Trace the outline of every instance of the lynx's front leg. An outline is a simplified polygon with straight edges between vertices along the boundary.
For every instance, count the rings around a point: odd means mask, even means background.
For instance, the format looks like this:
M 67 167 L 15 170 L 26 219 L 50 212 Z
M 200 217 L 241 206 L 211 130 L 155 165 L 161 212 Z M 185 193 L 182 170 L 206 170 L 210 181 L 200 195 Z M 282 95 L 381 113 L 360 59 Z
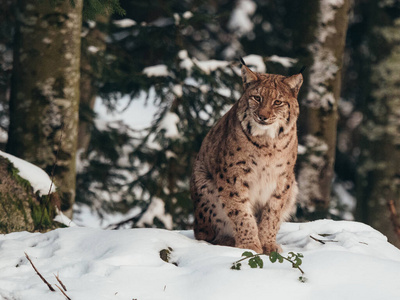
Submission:
M 259 238 L 263 249 L 263 253 L 268 254 L 272 252 L 282 252 L 281 246 L 277 244 L 276 237 L 280 227 L 281 222 L 288 216 L 295 202 L 297 191 L 297 186 L 295 182 L 287 182 L 283 187 L 279 188 L 280 192 L 276 192 L 271 198 L 262 212 L 260 221 L 258 226 L 259 234 Z
M 258 253 L 263 253 L 259 237 L 257 224 L 250 208 L 248 195 L 242 193 L 241 197 L 239 197 L 239 193 L 234 190 L 219 190 L 220 199 L 225 212 L 232 223 L 233 231 L 233 236 L 235 240 L 235 247 L 253 250 Z

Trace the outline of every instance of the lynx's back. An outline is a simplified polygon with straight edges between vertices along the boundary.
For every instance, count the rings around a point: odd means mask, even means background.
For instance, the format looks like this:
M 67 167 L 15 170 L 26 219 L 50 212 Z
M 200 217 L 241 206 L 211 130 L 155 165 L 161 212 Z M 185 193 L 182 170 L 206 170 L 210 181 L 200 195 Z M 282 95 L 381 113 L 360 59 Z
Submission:
M 216 244 L 251 249 L 259 253 L 269 253 L 273 251 L 280 251 L 280 246 L 276 244 L 276 237 L 280 224 L 292 211 L 297 193 L 297 185 L 294 174 L 294 167 L 297 156 L 297 140 L 296 123 L 299 112 L 297 97 L 302 81 L 302 74 L 289 77 L 278 75 L 253 73 L 247 66 L 242 65 L 242 74 L 244 93 L 235 105 L 218 121 L 205 138 L 193 167 L 191 182 L 191 194 L 195 211 L 194 233 L 197 239 Z

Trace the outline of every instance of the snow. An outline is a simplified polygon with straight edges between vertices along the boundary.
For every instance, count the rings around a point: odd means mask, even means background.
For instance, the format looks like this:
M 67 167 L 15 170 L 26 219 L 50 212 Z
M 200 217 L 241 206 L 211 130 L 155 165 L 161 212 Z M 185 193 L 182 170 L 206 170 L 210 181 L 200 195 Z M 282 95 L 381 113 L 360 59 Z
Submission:
M 8 132 L 5 130 L 1 128 L 0 129 L 0 143 L 6 144 L 5 143 L 7 142 L 8 138 Z
M 193 59 L 193 61 L 204 73 L 209 74 L 213 71 L 217 70 L 219 68 L 223 68 L 227 67 L 230 63 L 231 62 L 215 60 L 199 61 Z
M 89 46 L 87 49 L 90 53 L 94 54 L 98 52 L 100 49 L 97 47 L 93 46 Z
M 168 69 L 166 65 L 165 65 L 162 64 L 158 65 L 147 67 L 144 69 L 143 68 L 143 73 L 147 75 L 149 77 L 165 77 L 169 75 Z
M 183 13 L 183 18 L 185 19 L 189 19 L 193 17 L 193 13 L 190 11 L 185 11 L 187 12 Z
M 331 205 L 334 200 L 338 201 L 336 206 L 342 207 L 345 209 L 340 209 L 336 207 L 330 207 L 329 212 L 333 215 L 339 216 L 341 219 L 348 220 L 354 220 L 354 216 L 352 212 L 356 211 L 356 198 L 352 195 L 349 192 L 350 187 L 353 187 L 353 184 L 349 182 L 334 182 L 332 186 L 332 193 L 334 196 L 331 203 Z
M 320 220 L 308 223 L 284 223 L 278 235 L 279 242 L 283 244 L 284 256 L 289 251 L 304 254 L 302 268 L 308 281 L 304 283 L 297 280 L 301 273 L 286 262 L 272 264 L 264 257 L 264 269 L 252 269 L 243 261 L 242 270 L 231 270 L 232 263 L 240 259 L 244 249 L 216 246 L 194 240 L 192 231 L 181 232 L 156 229 L 105 230 L 77 227 L 58 229 L 43 234 L 39 233 L 18 232 L 0 236 L 0 298 L 21 300 L 28 299 L 66 299 L 55 286 L 58 282 L 53 274 L 57 274 L 67 289 L 66 294 L 72 299 L 136 299 L 141 300 L 178 299 L 283 299 L 313 300 L 328 299 L 361 299 L 365 300 L 388 299 L 400 299 L 400 287 L 398 280 L 400 273 L 400 250 L 388 243 L 383 235 L 364 224 L 345 221 Z M 57 291 L 52 293 L 41 280 L 25 257 L 24 252 L 28 254 L 36 268 Z M 171 248 L 170 263 L 160 259 L 160 250 Z M 311 236 L 326 244 L 313 240 Z
M 123 220 L 127 220 L 136 216 L 142 211 L 139 207 L 135 207 L 123 214 L 118 212 L 108 213 L 103 213 L 101 218 L 94 214 L 91 207 L 85 204 L 81 203 L 75 203 L 74 206 L 74 216 L 73 214 L 74 223 L 79 226 L 93 228 L 107 228 L 122 221 Z M 61 223 L 65 224 L 65 221 Z
M 74 227 L 78 225 L 66 216 L 56 207 L 56 211 L 57 215 L 54 217 L 54 221 L 58 222 L 68 227 Z
M 19 171 L 18 175 L 24 179 L 30 181 L 34 193 L 38 192 L 40 196 L 55 192 L 56 188 L 54 184 L 52 184 L 51 180 L 47 173 L 40 168 L 26 161 L 16 157 L 10 154 L 0 151 L 0 155 L 6 158 L 13 163 L 14 167 L 18 169 Z
M 195 58 L 191 59 L 188 54 L 186 50 L 182 50 L 178 53 L 178 57 L 181 61 L 180 64 L 180 68 L 185 69 L 190 73 L 195 64 L 201 71 L 202 71 L 207 74 L 209 74 L 214 71 L 220 68 L 224 68 L 230 65 L 231 63 L 227 61 L 215 60 L 210 60 L 200 61 Z
M 307 147 L 304 146 L 300 144 L 298 146 L 298 153 L 299 155 L 303 155 L 306 154 L 307 150 Z
M 140 219 L 136 224 L 137 227 L 142 227 L 151 226 L 154 222 L 154 218 L 156 217 L 163 222 L 163 223 L 167 229 L 172 229 L 173 227 L 173 220 L 171 215 L 165 213 L 165 204 L 162 200 L 158 198 L 154 198 L 151 203 L 149 207 Z
M 193 62 L 188 56 L 188 54 L 186 50 L 181 50 L 178 54 L 178 56 L 181 60 L 180 64 L 180 68 L 185 69 L 189 72 L 190 72 L 193 67 L 194 63 Z
M 180 22 L 181 18 L 178 13 L 174 13 L 173 16 L 175 21 L 175 25 L 178 26 Z
M 171 112 L 167 112 L 162 120 L 160 124 L 160 130 L 165 130 L 165 137 L 170 138 L 179 138 L 180 134 L 178 128 L 177 129 L 177 124 L 179 124 L 180 120 L 177 114 Z
M 298 177 L 298 183 L 301 188 L 301 194 L 300 192 L 297 199 L 299 203 L 304 206 L 308 206 L 309 199 L 321 199 L 321 192 L 319 188 L 318 182 L 320 181 L 320 170 L 325 166 L 326 160 L 325 156 L 328 149 L 328 145 L 321 139 L 315 136 L 311 135 L 306 135 L 303 139 L 303 144 L 299 149 L 299 155 L 303 154 L 308 153 L 307 160 L 302 160 L 300 164 L 299 172 Z M 311 211 L 315 209 L 312 205 L 308 210 Z
M 268 57 L 268 61 L 275 62 L 280 64 L 286 68 L 290 68 L 291 67 L 296 63 L 298 62 L 298 59 L 291 58 L 287 57 L 282 57 L 275 55 L 271 55 L 273 56 Z
M 131 27 L 136 25 L 137 24 L 136 21 L 135 21 L 131 19 L 126 18 L 124 19 L 118 20 L 114 20 L 113 23 L 115 25 L 118 27 L 123 28 Z
M 255 12 L 257 7 L 254 1 L 247 0 L 238 0 L 236 6 L 231 15 L 230 19 L 228 23 L 228 27 L 231 31 L 236 32 L 239 37 L 243 36 L 244 34 L 252 32 L 254 25 L 251 19 L 252 16 Z
M 231 65 L 231 62 L 219 60 L 208 60 L 200 61 L 195 58 L 191 59 L 188 55 L 187 51 L 185 50 L 181 50 L 178 54 L 179 59 L 181 60 L 180 64 L 180 68 L 185 69 L 190 73 L 191 72 L 193 67 L 196 66 L 202 71 L 206 74 L 208 74 L 208 75 L 212 72 L 218 69 L 222 69 L 227 67 L 227 66 Z
M 97 116 L 95 124 L 101 126 L 102 123 L 108 123 L 122 121 L 132 129 L 140 130 L 149 126 L 157 111 L 157 107 L 154 106 L 152 102 L 154 100 L 155 94 L 154 89 L 150 89 L 149 93 L 142 92 L 138 97 L 131 101 L 129 95 L 125 95 L 118 99 L 116 107 L 113 112 L 108 111 L 101 98 L 97 98 L 94 109 Z M 149 97 L 149 101 L 145 100 Z
M 266 67 L 262 56 L 256 55 L 252 54 L 254 55 L 250 55 L 243 57 L 244 62 L 249 66 L 254 66 L 255 68 L 254 72 L 255 71 L 261 73 L 266 73 Z
M 177 98 L 179 98 L 183 96 L 183 90 L 182 85 L 178 84 L 177 84 L 173 86 L 172 90 L 174 94 L 175 94 Z

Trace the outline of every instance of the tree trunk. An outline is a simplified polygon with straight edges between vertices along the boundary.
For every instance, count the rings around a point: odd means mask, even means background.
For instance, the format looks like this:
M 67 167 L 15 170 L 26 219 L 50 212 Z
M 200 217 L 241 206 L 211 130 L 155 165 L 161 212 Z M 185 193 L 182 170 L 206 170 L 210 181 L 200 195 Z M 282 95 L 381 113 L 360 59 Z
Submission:
M 98 92 L 98 86 L 97 82 L 102 74 L 104 59 L 104 53 L 106 48 L 105 33 L 100 30 L 98 26 L 104 26 L 109 20 L 109 15 L 98 15 L 96 18 L 96 23 L 92 22 L 88 22 L 88 26 L 83 31 L 85 35 L 82 39 L 81 52 L 81 58 L 80 67 L 81 71 L 80 86 L 80 99 L 78 141 L 77 148 L 79 153 L 84 154 L 86 153 L 91 137 L 91 130 L 90 128 L 93 122 L 93 110 Z
M 50 174 L 55 163 L 54 181 L 59 188 L 59 192 L 62 202 L 61 209 L 68 217 L 72 217 L 72 207 L 75 196 L 75 160 L 78 129 L 80 42 L 82 9 L 82 0 L 75 0 L 73 7 L 70 1 L 45 1 L 19 0 L 17 7 L 17 24 L 14 49 L 14 58 L 10 104 L 10 118 L 9 139 L 7 145 L 7 151 L 37 165 Z
M 400 79 L 400 9 L 395 2 L 384 3 L 377 1 L 368 1 L 366 16 L 368 30 L 366 36 L 369 52 L 365 65 L 370 66 L 370 70 L 361 83 L 368 91 L 364 104 L 364 118 L 360 129 L 361 139 L 361 152 L 358 169 L 357 206 L 357 215 L 358 219 L 372 226 L 387 236 L 390 242 L 400 248 L 400 237 L 395 233 L 394 218 L 400 221 L 399 217 L 391 214 L 388 205 L 390 201 L 394 201 L 394 207 L 400 212 Z
M 341 84 L 341 70 L 348 22 L 349 0 L 337 1 L 329 1 L 307 0 L 291 13 L 296 14 L 295 33 L 293 44 L 299 57 L 304 56 L 304 61 L 309 62 L 308 71 L 305 75 L 306 83 L 299 98 L 301 103 L 299 126 L 300 144 L 305 146 L 304 152 L 299 154 L 298 167 L 299 202 L 306 219 L 315 219 L 327 216 L 330 202 L 331 185 L 334 174 L 334 164 L 336 141 L 336 130 L 338 115 L 338 102 L 340 98 Z

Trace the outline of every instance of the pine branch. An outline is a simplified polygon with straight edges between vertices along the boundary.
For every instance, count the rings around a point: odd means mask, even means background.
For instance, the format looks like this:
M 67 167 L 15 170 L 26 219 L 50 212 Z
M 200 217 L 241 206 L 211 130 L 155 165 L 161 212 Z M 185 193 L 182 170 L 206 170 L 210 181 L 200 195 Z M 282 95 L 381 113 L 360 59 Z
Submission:
M 115 230 L 120 228 L 124 225 L 130 223 L 134 224 L 133 225 L 137 223 L 147 211 L 147 210 L 149 207 L 151 202 L 147 204 L 146 208 L 145 208 L 138 214 L 133 217 L 126 219 L 115 224 L 112 224 L 108 225 L 106 229 L 110 229 Z
M 32 266 L 35 271 L 42 280 L 48 287 L 49 289 L 51 289 L 49 290 L 54 292 L 55 290 L 47 280 L 42 276 L 34 265 L 30 258 L 26 252 L 24 252 L 26 257 Z

